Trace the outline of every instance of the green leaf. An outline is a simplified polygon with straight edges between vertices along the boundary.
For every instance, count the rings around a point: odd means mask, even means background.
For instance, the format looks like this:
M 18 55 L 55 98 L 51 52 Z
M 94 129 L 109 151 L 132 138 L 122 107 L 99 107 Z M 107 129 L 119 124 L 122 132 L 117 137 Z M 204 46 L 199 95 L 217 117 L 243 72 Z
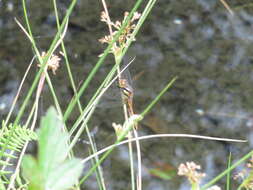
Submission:
M 50 108 L 42 119 L 40 128 L 38 132 L 38 158 L 37 160 L 31 156 L 25 156 L 22 165 L 24 176 L 29 181 L 28 190 L 62 190 L 69 189 L 78 179 L 82 171 L 83 166 L 82 165 L 81 160 L 73 158 L 66 160 L 69 148 L 68 143 L 68 133 L 63 131 L 63 122 L 59 118 L 54 108 Z
M 158 177 L 165 180 L 169 180 L 173 178 L 176 174 L 177 172 L 176 168 L 171 165 L 167 163 L 158 163 L 160 162 L 154 164 L 158 167 L 149 170 L 149 173 L 154 176 Z
M 4 181 L 2 180 L 0 180 L 0 189 L 2 190 L 6 190 L 5 186 L 4 185 Z
M 150 173 L 155 176 L 165 180 L 169 180 L 171 179 L 176 175 L 174 171 L 169 172 L 165 172 L 158 169 L 153 169 L 149 170 Z
M 38 157 L 40 168 L 43 173 L 44 176 L 48 176 L 50 172 L 51 172 L 62 162 L 66 159 L 68 148 L 67 142 L 68 138 L 68 134 L 65 132 L 63 132 L 63 124 L 61 120 L 59 118 L 56 111 L 52 106 L 47 112 L 45 117 L 42 119 L 41 123 L 41 127 L 38 133 L 39 145 Z
M 69 160 L 62 164 L 52 172 L 51 172 L 49 177 L 48 175 L 48 179 L 46 187 L 51 190 L 64 190 L 69 188 L 72 187 L 80 175 L 82 171 L 83 166 L 82 165 L 81 160 L 77 159 L 71 159 L 73 160 Z
M 30 155 L 25 155 L 23 159 L 21 167 L 22 167 L 23 175 L 29 182 L 29 190 L 44 190 L 44 180 L 42 174 L 39 169 L 38 164 L 36 159 Z

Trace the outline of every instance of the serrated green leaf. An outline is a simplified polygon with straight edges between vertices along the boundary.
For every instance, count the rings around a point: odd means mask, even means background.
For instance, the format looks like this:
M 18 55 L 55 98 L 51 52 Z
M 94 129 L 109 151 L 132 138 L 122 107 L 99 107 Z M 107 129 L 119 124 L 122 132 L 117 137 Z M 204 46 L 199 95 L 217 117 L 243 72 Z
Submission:
M 50 174 L 48 177 L 48 179 L 46 187 L 48 187 L 48 189 L 55 190 L 63 190 L 68 189 L 73 186 L 76 181 L 80 175 L 82 171 L 83 166 L 82 165 L 81 160 L 77 159 L 72 159 L 67 161 L 62 164 L 56 169 L 52 172 Z
M 62 161 L 66 159 L 68 148 L 67 143 L 68 137 L 67 133 L 63 132 L 63 124 L 61 120 L 59 118 L 56 111 L 52 106 L 47 112 L 45 118 L 44 116 L 41 122 L 41 128 L 39 129 L 38 136 L 39 145 L 38 158 L 41 170 L 42 171 L 44 176 L 48 176 L 50 172 L 54 170 Z
M 29 186 L 28 184 L 29 190 L 45 190 L 44 186 L 45 182 L 44 181 L 44 177 L 40 174 L 42 174 L 40 171 L 39 166 L 36 159 L 30 155 L 25 155 L 23 159 L 21 167 L 22 167 L 23 175 L 25 178 L 29 180 Z
M 69 148 L 67 142 L 68 138 L 68 134 L 65 132 L 63 132 L 63 124 L 59 118 L 54 108 L 50 108 L 46 114 L 46 116 L 42 119 L 40 128 L 38 132 L 38 158 L 36 161 L 32 156 L 26 157 L 25 162 L 22 166 L 24 170 L 25 174 L 24 176 L 29 180 L 29 190 L 63 190 L 68 189 L 73 186 L 76 181 L 80 175 L 83 167 L 81 161 L 77 159 L 66 160 L 67 154 Z M 31 162 L 29 165 L 29 161 Z

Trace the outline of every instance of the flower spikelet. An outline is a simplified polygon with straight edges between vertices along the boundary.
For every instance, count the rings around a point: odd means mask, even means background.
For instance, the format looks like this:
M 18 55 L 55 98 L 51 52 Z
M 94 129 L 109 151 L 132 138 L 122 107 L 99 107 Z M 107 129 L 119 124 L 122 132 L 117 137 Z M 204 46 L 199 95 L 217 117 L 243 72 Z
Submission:
M 133 30 L 134 30 L 136 26 L 134 23 L 140 18 L 141 14 L 137 12 L 136 11 L 133 15 L 133 16 L 121 33 L 121 34 L 118 39 L 113 46 L 111 51 L 109 52 L 116 54 L 125 47 L 127 41 L 131 38 Z M 121 21 L 118 20 L 114 22 L 110 21 L 110 19 L 106 12 L 102 11 L 101 14 L 101 21 L 106 23 L 111 29 L 112 27 L 112 31 L 110 35 L 107 35 L 100 39 L 99 38 L 99 42 L 103 44 L 105 43 L 110 44 L 112 40 L 115 36 L 118 31 L 119 31 L 126 19 L 129 14 L 130 13 L 126 12 L 125 11 L 123 20 Z M 135 40 L 135 38 L 132 39 Z
M 205 173 L 201 173 L 196 170 L 201 170 L 201 166 L 196 164 L 193 162 L 186 162 L 186 164 L 183 164 L 183 163 L 179 165 L 178 170 L 178 175 L 182 176 L 186 176 L 192 185 L 193 184 L 199 184 L 201 179 L 207 175 Z

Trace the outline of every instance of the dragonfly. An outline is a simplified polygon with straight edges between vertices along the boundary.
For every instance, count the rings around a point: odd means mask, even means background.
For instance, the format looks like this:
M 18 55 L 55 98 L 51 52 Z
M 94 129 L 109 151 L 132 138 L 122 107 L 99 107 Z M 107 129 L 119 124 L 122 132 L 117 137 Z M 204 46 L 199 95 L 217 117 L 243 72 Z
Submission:
M 108 89 L 108 92 L 103 96 L 105 96 L 102 101 L 102 104 L 104 104 L 104 106 L 99 106 L 101 107 L 105 107 L 109 108 L 110 107 L 114 107 L 121 104 L 119 104 L 120 101 L 122 106 L 122 100 L 125 105 L 126 105 L 128 117 L 130 117 L 135 114 L 134 113 L 133 105 L 134 89 L 133 89 L 131 76 L 129 71 L 128 68 L 123 70 L 125 71 L 121 73 L 117 81 L 115 82 L 118 84 L 114 84 L 112 88 L 113 89 Z M 103 103 L 106 102 L 106 99 L 108 100 L 109 99 L 111 101 L 107 101 L 107 103 Z M 121 66 L 124 68 L 125 65 Z
M 123 101 L 127 106 L 128 115 L 131 116 L 134 114 L 133 107 L 133 89 L 132 87 L 127 80 L 128 79 L 120 78 L 119 79 L 119 88 L 121 89 L 122 93 L 122 97 Z

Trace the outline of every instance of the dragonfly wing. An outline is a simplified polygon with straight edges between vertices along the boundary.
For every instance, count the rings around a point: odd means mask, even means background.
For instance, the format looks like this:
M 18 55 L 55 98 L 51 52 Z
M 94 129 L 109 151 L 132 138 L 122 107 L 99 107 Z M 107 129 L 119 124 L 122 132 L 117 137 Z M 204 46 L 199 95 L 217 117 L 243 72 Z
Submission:
M 97 106 L 101 108 L 107 108 L 118 107 L 122 105 L 121 101 L 120 90 L 117 84 L 117 81 L 115 81 L 107 90 L 103 95 L 101 98 L 101 99 Z

